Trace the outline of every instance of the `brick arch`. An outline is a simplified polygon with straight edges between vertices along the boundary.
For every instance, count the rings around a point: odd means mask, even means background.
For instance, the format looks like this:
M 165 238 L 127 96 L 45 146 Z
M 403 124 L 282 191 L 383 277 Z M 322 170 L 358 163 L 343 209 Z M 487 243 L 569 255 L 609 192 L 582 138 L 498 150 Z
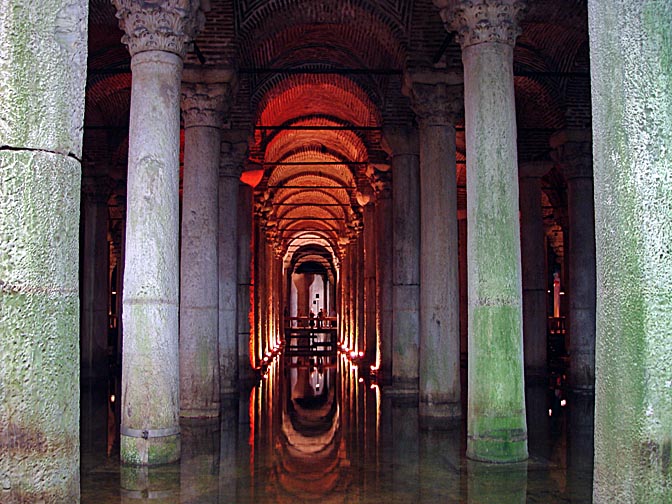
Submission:
M 88 115 L 96 109 L 101 111 L 105 120 L 106 124 L 115 125 L 126 124 L 128 121 L 128 116 L 130 108 L 131 82 L 131 73 L 122 73 L 124 74 L 109 75 L 104 78 L 97 79 L 88 85 L 86 92 L 85 113 L 87 114 L 87 124 L 89 124 Z
M 391 63 L 399 69 L 404 62 L 406 49 L 405 44 L 407 37 L 404 23 L 398 10 L 386 8 L 386 3 L 368 0 L 347 0 L 343 2 L 334 2 L 330 0 L 285 0 L 281 1 L 259 2 L 246 8 L 240 4 L 237 13 L 237 32 L 239 44 L 239 60 L 243 65 L 266 66 L 274 57 L 278 50 L 286 45 L 292 32 L 296 38 L 303 31 L 316 27 L 326 36 L 331 33 L 337 34 L 340 41 L 350 41 L 350 47 L 369 58 L 367 65 L 372 66 L 373 60 L 380 57 L 379 62 Z
M 287 123 L 298 117 L 325 116 L 335 117 L 350 125 L 367 126 L 379 126 L 382 121 L 381 112 L 369 95 L 354 81 L 348 77 L 337 75 L 292 75 L 284 78 L 272 88 L 267 90 L 258 103 L 255 116 L 257 124 L 274 125 Z
M 347 161 L 364 162 L 368 159 L 366 146 L 363 140 L 354 132 L 345 130 L 319 130 L 311 131 L 281 130 L 273 135 L 269 141 L 261 143 L 265 150 L 265 161 L 269 163 L 287 161 L 289 157 L 297 157 L 297 161 L 311 161 L 315 156 L 331 161 Z
M 518 125 L 520 127 L 526 127 L 530 126 L 560 129 L 564 123 L 564 105 L 553 86 L 551 86 L 539 79 L 528 77 L 515 77 L 515 86 L 517 117 L 521 118 Z

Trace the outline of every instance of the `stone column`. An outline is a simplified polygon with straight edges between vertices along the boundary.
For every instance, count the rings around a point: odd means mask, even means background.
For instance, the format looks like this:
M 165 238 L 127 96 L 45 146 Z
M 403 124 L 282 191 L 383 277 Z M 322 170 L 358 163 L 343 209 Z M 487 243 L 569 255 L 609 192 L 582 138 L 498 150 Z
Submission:
M 555 149 L 554 155 L 567 182 L 569 232 L 568 237 L 569 245 L 567 250 L 569 279 L 566 289 L 569 299 L 569 307 L 568 320 L 570 365 L 568 375 L 569 386 L 576 390 L 594 391 L 595 371 L 594 355 L 595 351 L 596 268 L 595 263 L 595 233 L 591 138 L 590 130 L 562 130 L 551 136 L 551 147 Z
M 469 275 L 468 299 L 469 337 L 468 362 L 468 431 L 467 456 L 473 459 L 486 461 L 509 462 L 524 460 L 528 457 L 524 394 L 521 281 L 516 132 L 513 75 L 513 48 L 518 31 L 517 20 L 524 2 L 516 0 L 489 1 L 435 0 L 448 31 L 456 31 L 461 48 L 464 71 L 466 142 L 467 150 L 467 197 L 468 229 L 467 256 Z
M 108 229 L 108 210 L 107 201 L 110 194 L 110 187 L 106 180 L 90 176 L 82 179 L 82 204 L 83 212 L 82 241 L 81 310 L 81 357 L 82 379 L 106 379 L 108 375 L 108 293 L 109 288 L 108 271 L 109 258 Z
M 376 235 L 375 208 L 370 194 L 362 195 L 363 199 L 360 203 L 364 203 L 363 210 L 363 231 L 362 231 L 364 271 L 364 319 L 365 349 L 366 361 L 368 365 L 376 365 L 377 359 L 376 324 L 376 308 L 377 304 L 376 295 Z
M 27 4 L 20 0 L 7 0 L 0 10 L 0 124 L 0 337 L 0 501 L 5 502 L 79 502 L 80 418 L 79 305 L 79 246 L 80 187 L 87 37 L 87 2 L 50 1 Z
M 380 355 L 378 378 L 381 384 L 391 384 L 392 380 L 392 235 L 393 231 L 392 220 L 391 175 L 390 171 L 375 171 L 373 184 L 376 197 L 375 205 L 376 219 L 376 236 L 378 245 L 376 249 L 377 279 L 377 303 L 376 308 L 378 322 L 377 326 L 378 344 Z M 389 170 L 389 166 L 383 166 Z
M 250 381 L 252 377 L 252 370 L 250 358 L 250 347 L 251 327 L 250 314 L 251 300 L 250 255 L 252 224 L 252 187 L 241 183 L 238 190 L 237 221 L 237 240 L 238 244 L 237 257 L 237 275 L 238 279 L 237 304 L 238 364 L 238 374 L 240 380 Z
M 220 408 L 220 394 L 218 344 L 218 293 L 217 270 L 218 195 L 217 186 L 222 125 L 226 99 L 228 94 L 228 84 L 219 83 L 215 73 L 188 69 L 184 74 L 182 89 L 182 111 L 185 133 L 181 236 L 180 277 L 180 327 L 179 350 L 180 376 L 180 415 L 184 417 L 218 417 Z
M 419 262 L 420 240 L 419 166 L 417 130 L 413 129 L 395 129 L 387 128 L 384 133 L 384 139 L 389 144 L 394 180 L 392 187 L 393 221 L 393 297 L 393 354 L 392 361 L 394 390 L 398 392 L 418 391 L 419 304 L 419 287 L 420 273 Z
M 466 210 L 458 210 L 458 249 L 459 255 L 458 259 L 459 265 L 459 287 L 460 305 L 459 309 L 460 331 L 460 362 L 466 361 L 468 344 L 468 312 L 467 289 L 468 283 L 467 260 L 467 227 Z
M 179 205 L 179 153 L 180 133 L 179 114 L 182 61 L 188 43 L 196 29 L 198 1 L 186 1 L 183 9 L 167 3 L 141 3 L 128 0 L 114 0 L 121 28 L 126 32 L 121 41 L 128 45 L 131 58 L 132 78 L 127 189 L 127 215 L 123 305 L 124 332 L 122 378 L 121 462 L 139 465 L 153 465 L 174 461 L 180 457 L 179 412 L 178 318 L 179 265 L 178 261 Z M 158 23 L 158 19 L 171 22 Z
M 82 177 L 82 197 L 81 242 L 80 249 L 82 254 L 80 283 L 81 295 L 80 308 L 81 396 L 80 404 L 81 412 L 80 418 L 81 446 L 88 451 L 104 452 L 106 447 L 109 392 L 108 336 L 109 266 L 108 217 L 108 199 L 110 191 L 109 179 L 104 175 Z M 84 173 L 94 171 L 92 166 L 84 167 Z
M 419 412 L 423 425 L 442 424 L 461 417 L 460 382 L 460 355 L 457 199 L 455 122 L 463 107 L 462 75 L 454 75 L 429 73 L 409 76 L 413 82 L 409 92 L 413 108 L 418 117 L 420 138 L 420 321 L 419 382 L 420 397 Z
M 365 320 L 365 289 L 366 289 L 364 241 L 364 236 L 362 232 L 361 224 L 359 225 L 357 238 L 354 246 L 357 281 L 356 296 L 356 316 L 357 344 L 356 348 L 358 352 L 364 352 L 366 347 Z
M 597 264 L 597 323 L 596 364 L 594 502 L 669 502 L 672 485 L 670 454 L 672 442 L 672 375 L 670 365 L 672 353 L 672 311 L 669 306 L 672 295 L 672 148 L 672 75 L 670 38 L 672 34 L 672 3 L 649 0 L 634 2 L 613 2 L 606 0 L 592 0 L 588 2 L 590 39 Z
M 237 131 L 225 130 L 221 147 L 221 162 L 219 176 L 219 360 L 221 379 L 221 394 L 234 394 L 238 387 L 238 341 L 237 318 L 238 284 L 238 227 L 237 223 L 238 211 L 237 207 L 240 175 L 242 170 L 242 163 L 247 150 L 246 134 Z
M 546 339 L 547 311 L 546 301 L 547 297 L 546 262 L 542 208 L 541 179 L 551 168 L 551 162 L 540 161 L 519 163 L 519 186 L 522 272 L 523 304 L 523 334 L 526 377 L 528 381 L 533 377 L 537 380 L 545 380 L 547 365 L 547 343 Z

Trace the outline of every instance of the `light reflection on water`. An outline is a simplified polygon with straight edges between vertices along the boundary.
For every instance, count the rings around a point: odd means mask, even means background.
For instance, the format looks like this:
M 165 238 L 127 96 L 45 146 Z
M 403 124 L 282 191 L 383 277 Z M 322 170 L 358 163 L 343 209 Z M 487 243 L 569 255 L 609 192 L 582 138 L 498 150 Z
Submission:
M 95 392 L 83 393 L 82 418 L 82 503 L 134 503 L 143 502 L 212 504 L 233 503 L 411 503 L 422 502 L 517 503 L 590 502 L 592 491 L 592 397 L 570 397 L 567 408 L 558 408 L 552 391 L 545 386 L 527 389 L 527 400 L 530 459 L 520 464 L 491 465 L 466 460 L 465 425 L 451 430 L 420 430 L 417 403 L 405 397 L 391 397 L 363 376 L 343 358 L 337 365 L 287 366 L 278 358 L 269 368 L 268 375 L 248 393 L 223 399 L 221 419 L 213 422 L 190 420 L 181 423 L 182 455 L 181 462 L 151 469 L 119 466 L 118 443 L 104 418 L 114 419 Z

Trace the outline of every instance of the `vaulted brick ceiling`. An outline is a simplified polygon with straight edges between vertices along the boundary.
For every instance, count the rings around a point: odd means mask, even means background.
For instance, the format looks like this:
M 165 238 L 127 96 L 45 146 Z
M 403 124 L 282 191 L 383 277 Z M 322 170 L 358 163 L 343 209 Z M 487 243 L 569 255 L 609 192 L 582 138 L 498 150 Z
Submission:
M 206 5 L 206 25 L 196 40 L 197 52 L 188 54 L 185 64 L 226 65 L 238 68 L 240 86 L 229 117 L 231 128 L 252 130 L 249 161 L 262 166 L 265 174 L 257 188 L 257 203 L 266 205 L 282 249 L 295 251 L 307 243 L 321 243 L 331 255 L 359 225 L 362 213 L 356 195 L 369 192 L 368 164 L 385 162 L 381 141 L 381 127 L 388 124 L 406 124 L 414 119 L 407 98 L 401 94 L 401 73 L 414 67 L 460 67 L 460 49 L 445 31 L 431 0 L 209 0 Z M 520 160 L 548 159 L 550 134 L 566 126 L 589 126 L 590 107 L 585 0 L 531 0 L 514 55 Z M 85 173 L 94 174 L 105 166 L 106 172 L 122 179 L 127 147 L 127 129 L 130 98 L 130 58 L 122 44 L 114 9 L 107 0 L 91 0 L 89 23 L 89 70 L 85 125 Z M 464 137 L 458 125 L 458 179 L 460 206 L 464 207 Z M 563 205 L 556 189 L 562 178 L 544 184 L 553 205 Z

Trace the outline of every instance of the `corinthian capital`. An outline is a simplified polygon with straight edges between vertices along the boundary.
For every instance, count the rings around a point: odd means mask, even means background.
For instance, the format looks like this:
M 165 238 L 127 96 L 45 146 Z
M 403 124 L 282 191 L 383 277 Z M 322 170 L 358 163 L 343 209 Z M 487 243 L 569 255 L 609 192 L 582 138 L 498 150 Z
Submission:
M 188 46 L 204 23 L 204 16 L 200 8 L 200 0 L 111 0 L 117 10 L 116 16 L 119 20 L 119 26 L 125 33 L 122 37 L 122 43 L 127 45 L 131 56 L 144 51 L 163 51 L 175 53 L 181 57 L 185 56 Z
M 463 48 L 473 45 L 486 42 L 493 42 L 507 44 L 511 46 L 515 45 L 515 40 L 520 32 L 519 22 L 526 5 L 526 0 L 434 0 L 434 4 L 440 9 L 440 14 L 446 28 L 450 32 L 456 32 L 458 41 Z
M 244 160 L 248 153 L 248 132 L 245 130 L 223 130 L 220 154 L 220 177 L 228 177 L 239 178 L 242 172 Z
M 216 84 L 192 83 L 182 83 L 182 97 L 181 106 L 185 127 L 200 126 L 207 126 L 221 128 L 223 124 L 225 115 L 229 107 L 230 85 L 226 83 Z
M 561 130 L 552 135 L 550 139 L 550 144 L 552 148 L 551 157 L 557 164 L 567 180 L 579 178 L 590 178 L 593 176 L 592 157 L 592 135 L 590 130 Z
M 420 124 L 424 126 L 431 125 L 437 125 L 441 126 L 454 125 L 461 115 L 463 110 L 463 76 L 461 72 L 451 72 L 429 68 L 419 68 L 405 72 L 402 92 L 410 98 L 412 107 L 418 118 Z

